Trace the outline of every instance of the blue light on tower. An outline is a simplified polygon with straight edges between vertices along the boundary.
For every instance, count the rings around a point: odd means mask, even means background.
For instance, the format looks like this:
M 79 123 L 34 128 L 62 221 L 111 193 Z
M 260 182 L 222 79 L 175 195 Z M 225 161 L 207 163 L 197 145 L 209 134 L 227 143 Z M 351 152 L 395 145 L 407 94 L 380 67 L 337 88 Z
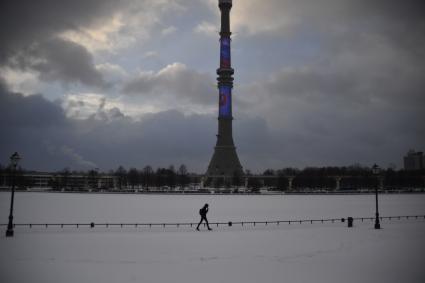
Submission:
M 224 85 L 219 87 L 219 116 L 222 117 L 231 117 L 231 86 Z
M 230 68 L 231 66 L 231 59 L 230 42 L 230 38 L 225 38 L 227 37 L 220 39 L 220 68 Z

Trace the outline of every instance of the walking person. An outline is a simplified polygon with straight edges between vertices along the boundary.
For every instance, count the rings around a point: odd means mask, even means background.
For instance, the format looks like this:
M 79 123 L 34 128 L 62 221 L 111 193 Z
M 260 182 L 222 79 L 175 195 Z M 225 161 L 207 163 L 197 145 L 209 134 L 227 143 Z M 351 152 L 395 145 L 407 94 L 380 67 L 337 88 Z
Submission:
M 204 219 L 208 228 L 208 230 L 212 230 L 209 226 L 209 225 L 206 215 L 207 214 L 209 209 L 208 210 L 209 205 L 207 204 L 205 204 L 199 211 L 199 213 L 201 217 L 201 219 L 197 226 L 196 230 L 200 231 L 199 230 L 199 227 L 203 220 L 204 222 Z

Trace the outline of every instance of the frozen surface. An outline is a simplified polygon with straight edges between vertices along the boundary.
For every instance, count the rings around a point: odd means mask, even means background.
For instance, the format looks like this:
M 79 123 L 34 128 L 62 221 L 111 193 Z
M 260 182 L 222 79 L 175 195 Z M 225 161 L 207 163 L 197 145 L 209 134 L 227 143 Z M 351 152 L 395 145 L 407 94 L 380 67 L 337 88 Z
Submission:
M 214 228 L 212 232 L 196 232 L 189 228 L 148 229 L 144 228 L 65 228 L 16 228 L 14 238 L 5 238 L 2 230 L 0 236 L 0 282 L 188 282 L 303 282 L 425 282 L 425 273 L 423 266 L 425 259 L 425 219 L 383 221 L 381 230 L 373 230 L 373 221 L 355 222 L 355 227 L 349 230 L 345 223 L 323 224 L 282 224 L 278 226 L 239 226 Z M 311 218 L 371 217 L 374 213 L 374 195 L 336 196 L 236 196 L 104 195 L 29 193 L 17 193 L 16 198 L 15 223 L 36 222 L 171 222 L 175 221 L 198 222 L 198 209 L 207 201 L 210 205 L 209 221 L 285 220 Z M 425 195 L 381 195 L 380 200 L 381 216 L 425 214 Z M 6 223 L 9 205 L 9 194 L 0 192 L 0 214 L 4 217 L 2 223 Z
M 304 218 L 338 218 L 351 216 L 356 217 L 373 217 L 375 212 L 375 195 L 230 195 L 148 195 L 87 194 L 46 193 L 16 193 L 15 198 L 15 223 L 38 222 L 127 222 L 170 222 L 181 221 L 185 222 L 198 221 L 198 211 L 205 203 L 209 203 L 211 209 L 208 217 L 210 221 L 229 221 L 254 220 L 259 221 L 268 219 L 285 220 Z M 380 211 L 382 216 L 414 214 L 425 214 L 425 195 L 416 194 L 414 195 L 380 195 Z M 6 223 L 10 199 L 10 193 L 0 192 L 0 215 L 6 215 L 0 223 Z

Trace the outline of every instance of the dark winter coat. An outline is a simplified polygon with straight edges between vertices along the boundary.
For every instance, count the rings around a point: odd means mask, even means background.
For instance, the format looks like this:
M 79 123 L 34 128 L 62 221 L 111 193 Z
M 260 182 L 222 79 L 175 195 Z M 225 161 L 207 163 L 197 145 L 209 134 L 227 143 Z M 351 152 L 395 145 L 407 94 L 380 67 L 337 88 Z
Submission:
M 203 217 L 206 217 L 206 215 L 208 211 L 208 207 L 205 206 L 199 210 L 199 214 Z

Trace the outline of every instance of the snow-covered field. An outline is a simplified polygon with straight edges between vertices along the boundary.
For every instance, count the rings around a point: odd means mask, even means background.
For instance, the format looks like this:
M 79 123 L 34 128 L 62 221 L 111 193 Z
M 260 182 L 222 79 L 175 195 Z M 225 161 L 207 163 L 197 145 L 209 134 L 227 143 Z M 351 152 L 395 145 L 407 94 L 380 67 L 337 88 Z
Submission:
M 373 221 L 355 222 L 353 228 L 347 228 L 346 223 L 261 225 L 251 226 L 213 227 L 213 231 L 197 232 L 188 227 L 151 229 L 145 228 L 28 228 L 16 227 L 14 238 L 5 238 L 4 231 L 0 231 L 0 282 L 102 282 L 207 282 L 363 282 L 425 282 L 425 219 L 412 220 L 383 220 L 381 230 L 373 230 Z M 158 222 L 198 222 L 198 210 L 206 202 L 210 204 L 209 222 L 281 220 L 354 217 L 374 217 L 374 195 L 288 196 L 186 195 L 111 195 L 89 194 L 18 193 L 15 197 L 15 223 L 19 223 Z M 425 214 L 425 195 L 380 195 L 380 216 Z M 10 193 L 0 193 L 0 223 L 7 223 Z

